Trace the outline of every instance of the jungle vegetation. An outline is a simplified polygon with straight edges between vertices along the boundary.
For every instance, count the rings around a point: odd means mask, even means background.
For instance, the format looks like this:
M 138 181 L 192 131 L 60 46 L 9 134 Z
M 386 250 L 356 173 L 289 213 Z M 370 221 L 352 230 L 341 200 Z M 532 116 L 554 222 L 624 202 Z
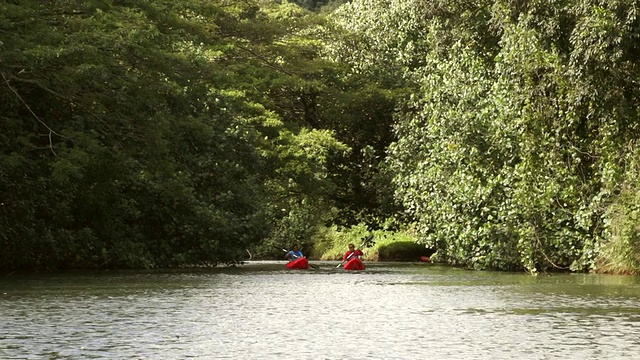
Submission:
M 296 242 L 319 256 L 331 251 L 331 241 L 374 233 L 437 248 L 437 261 L 470 268 L 527 271 L 596 271 L 620 273 L 640 273 L 640 28 L 639 3 L 629 0 L 549 0 L 534 2 L 511 0 L 442 1 L 438 0 L 181 0 L 63 0 L 59 1 L 1 0 L 0 13 L 0 270 L 43 270 L 81 268 L 156 268 L 237 263 L 251 254 L 267 257 Z

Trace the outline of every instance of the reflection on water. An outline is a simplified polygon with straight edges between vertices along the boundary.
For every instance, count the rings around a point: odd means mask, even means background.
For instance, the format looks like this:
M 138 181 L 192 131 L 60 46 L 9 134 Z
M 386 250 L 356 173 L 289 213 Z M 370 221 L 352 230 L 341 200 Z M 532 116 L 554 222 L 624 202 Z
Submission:
M 220 358 L 239 359 L 415 359 L 422 358 L 483 359 L 621 359 L 638 358 L 640 351 L 640 280 L 633 276 L 559 275 L 533 277 L 529 275 L 466 271 L 427 264 L 375 263 L 363 272 L 346 272 L 334 269 L 335 263 L 319 263 L 320 270 L 297 271 L 285 270 L 282 262 L 255 262 L 240 267 L 184 272 L 117 272 L 66 274 L 42 276 L 10 276 L 0 279 L 0 359 L 70 359 L 87 358 L 150 359 Z

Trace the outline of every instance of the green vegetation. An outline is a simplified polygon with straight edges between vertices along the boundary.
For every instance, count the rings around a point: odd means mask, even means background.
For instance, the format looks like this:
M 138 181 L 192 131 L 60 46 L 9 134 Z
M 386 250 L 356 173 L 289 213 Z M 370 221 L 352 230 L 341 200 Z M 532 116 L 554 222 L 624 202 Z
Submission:
M 297 243 L 316 258 L 335 259 L 343 253 L 346 245 L 374 233 L 377 245 L 366 252 L 369 260 L 410 256 L 414 250 L 436 247 L 436 260 L 470 268 L 507 270 L 640 272 L 640 230 L 637 224 L 640 195 L 640 85 L 640 19 L 635 1 L 552 1 L 528 3 L 493 0 L 446 2 L 435 0 L 367 0 L 127 1 L 123 0 L 61 1 L 10 0 L 0 2 L 0 260 L 0 269 L 138 268 L 210 265 L 243 261 L 249 251 L 257 257 L 281 257 L 282 248 Z
M 417 243 L 417 238 L 411 229 L 400 229 L 390 230 L 388 224 L 382 228 L 377 230 L 371 230 L 365 223 L 361 223 L 346 229 L 339 229 L 335 227 L 329 228 L 325 228 L 318 234 L 312 251 L 308 254 L 314 258 L 318 258 L 322 260 L 341 260 L 350 242 L 357 247 L 361 245 L 367 236 L 373 236 L 372 243 L 362 247 L 364 254 L 363 260 L 376 261 L 419 261 L 421 256 L 429 254 L 423 245 Z
M 1 268 L 40 269 L 78 267 L 163 267 L 241 261 L 246 255 L 245 251 L 304 213 L 313 224 L 323 220 L 329 206 L 323 199 L 331 189 L 326 159 L 349 150 L 328 131 L 305 126 L 299 113 L 306 87 L 312 87 L 318 71 L 303 58 L 317 46 L 298 36 L 308 26 L 305 12 L 292 5 L 260 7 L 254 2 L 231 4 L 195 1 L 112 1 L 4 2 L 0 4 L 2 42 L 0 59 L 2 119 L 0 185 L 3 198 L 0 207 Z
M 608 207 L 606 219 L 608 220 L 606 237 L 608 240 L 603 246 L 598 264 L 598 268 L 604 271 L 612 273 L 619 273 L 640 274 L 640 191 L 636 190 L 640 188 L 640 173 L 637 160 L 632 160 L 626 178 L 620 191 L 620 195 L 616 197 L 613 203 Z M 637 155 L 633 157 L 638 160 Z
M 639 190 L 628 174 L 637 160 L 639 88 L 637 83 L 640 27 L 635 2 L 557 1 L 524 4 L 499 1 L 462 2 L 361 0 L 340 8 L 340 23 L 360 36 L 348 59 L 362 71 L 374 73 L 384 69 L 403 79 L 414 90 L 400 101 L 395 123 L 397 141 L 388 148 L 398 197 L 415 218 L 422 242 L 438 248 L 438 259 L 464 267 L 535 271 L 566 270 L 599 270 L 598 264 L 614 261 L 610 253 L 599 251 L 617 236 L 628 247 L 640 241 L 624 220 L 629 214 L 620 196 L 622 188 L 634 195 Z M 619 210 L 608 211 L 611 205 L 620 202 Z

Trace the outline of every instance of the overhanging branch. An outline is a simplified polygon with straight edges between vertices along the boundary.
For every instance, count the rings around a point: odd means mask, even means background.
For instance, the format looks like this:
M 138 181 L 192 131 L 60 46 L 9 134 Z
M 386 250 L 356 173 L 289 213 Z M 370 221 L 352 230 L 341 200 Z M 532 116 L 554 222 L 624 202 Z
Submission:
M 56 135 L 63 138 L 67 139 L 66 137 L 60 134 L 55 131 L 44 122 L 31 108 L 27 103 L 20 95 L 16 89 L 12 87 L 4 72 L 1 73 L 1 75 L 8 87 L 25 106 L 29 112 L 33 115 L 38 122 L 46 128 L 49 132 L 48 136 L 49 140 L 49 148 L 53 154 L 53 155 L 57 157 L 56 153 L 53 146 L 52 135 Z

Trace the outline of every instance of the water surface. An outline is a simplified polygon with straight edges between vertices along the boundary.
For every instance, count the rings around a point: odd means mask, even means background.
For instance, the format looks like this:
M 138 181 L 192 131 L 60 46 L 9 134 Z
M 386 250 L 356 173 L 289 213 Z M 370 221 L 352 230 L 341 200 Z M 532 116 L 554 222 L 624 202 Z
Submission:
M 388 263 L 369 263 L 365 272 L 346 272 L 334 268 L 335 262 L 316 262 L 321 269 L 302 271 L 286 270 L 282 262 L 254 262 L 238 267 L 190 271 L 73 273 L 21 276 L 14 274 L 0 279 L 0 359 L 75 359 L 98 358 L 129 359 L 363 359 L 623 359 L 640 358 L 640 282 L 638 277 L 582 274 L 539 275 L 468 271 L 429 264 Z

